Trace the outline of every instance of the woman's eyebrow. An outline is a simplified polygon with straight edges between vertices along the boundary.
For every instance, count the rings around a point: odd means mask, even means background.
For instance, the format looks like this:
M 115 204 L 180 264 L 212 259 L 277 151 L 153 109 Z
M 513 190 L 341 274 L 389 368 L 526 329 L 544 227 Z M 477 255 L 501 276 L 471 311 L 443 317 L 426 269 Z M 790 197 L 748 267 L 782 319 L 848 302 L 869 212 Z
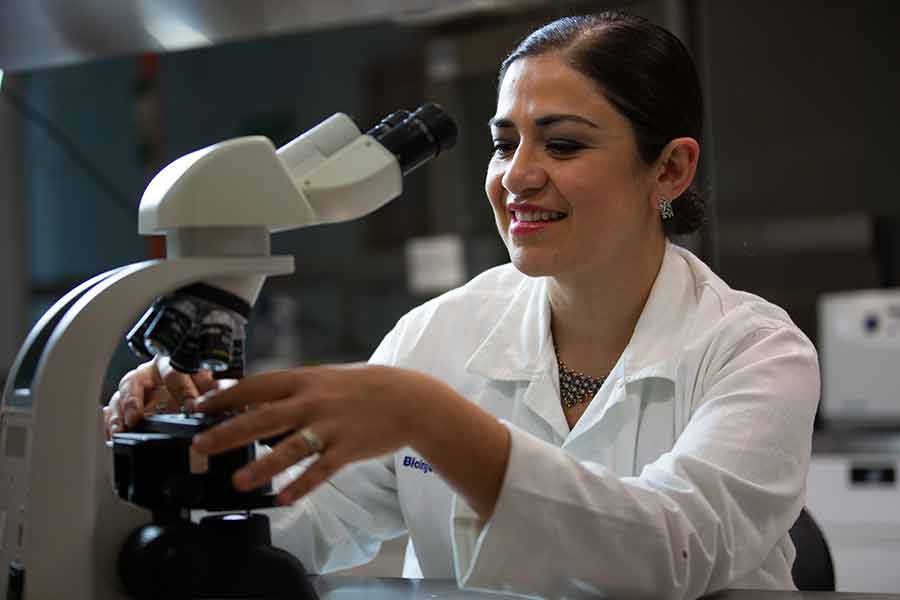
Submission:
M 515 128 L 513 122 L 509 119 L 497 117 L 494 117 L 489 120 L 488 125 L 489 128 L 498 128 L 502 129 L 507 128 Z
M 581 116 L 572 114 L 551 114 L 535 118 L 535 125 L 538 127 L 545 127 L 562 122 L 574 122 L 598 129 L 600 128 L 597 124 Z M 506 118 L 494 117 L 488 123 L 489 127 L 502 129 L 507 128 L 516 128 L 512 120 Z
M 598 125 L 586 118 L 572 114 L 550 114 L 537 118 L 535 121 L 536 126 L 541 127 L 549 126 L 561 122 L 565 122 L 569 121 L 589 126 L 590 127 L 599 129 Z

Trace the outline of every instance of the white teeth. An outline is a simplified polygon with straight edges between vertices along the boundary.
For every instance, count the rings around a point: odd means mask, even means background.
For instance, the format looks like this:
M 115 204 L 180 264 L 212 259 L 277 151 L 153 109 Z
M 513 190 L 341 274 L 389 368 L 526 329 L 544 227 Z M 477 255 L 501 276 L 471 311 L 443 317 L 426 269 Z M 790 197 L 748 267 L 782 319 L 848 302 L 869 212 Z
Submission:
M 553 211 L 514 211 L 514 213 L 516 220 L 526 222 L 547 221 L 560 219 L 565 216 L 564 213 Z

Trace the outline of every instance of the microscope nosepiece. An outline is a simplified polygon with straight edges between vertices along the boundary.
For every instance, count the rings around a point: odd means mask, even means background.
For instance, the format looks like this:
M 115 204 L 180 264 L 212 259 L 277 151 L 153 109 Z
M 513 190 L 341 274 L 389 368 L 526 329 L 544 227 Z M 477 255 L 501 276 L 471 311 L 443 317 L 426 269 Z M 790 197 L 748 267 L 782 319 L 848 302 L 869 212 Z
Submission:
M 169 357 L 171 366 L 182 373 L 195 373 L 202 368 L 211 370 L 217 378 L 238 378 L 243 375 L 245 327 L 251 308 L 246 301 L 226 291 L 203 284 L 195 284 L 178 290 L 172 295 L 159 298 L 149 310 L 142 316 L 126 337 L 129 347 L 140 359 L 150 359 L 156 355 Z

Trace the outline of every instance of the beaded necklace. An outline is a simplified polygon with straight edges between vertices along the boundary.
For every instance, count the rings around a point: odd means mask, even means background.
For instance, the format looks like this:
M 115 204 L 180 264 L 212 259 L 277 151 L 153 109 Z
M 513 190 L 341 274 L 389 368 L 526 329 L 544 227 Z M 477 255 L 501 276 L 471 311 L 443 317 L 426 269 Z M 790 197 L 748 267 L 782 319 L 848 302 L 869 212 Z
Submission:
M 554 348 L 558 365 L 561 398 L 565 407 L 569 409 L 580 403 L 590 401 L 599 390 L 607 377 L 593 377 L 574 370 L 567 367 L 561 358 L 554 344 Z

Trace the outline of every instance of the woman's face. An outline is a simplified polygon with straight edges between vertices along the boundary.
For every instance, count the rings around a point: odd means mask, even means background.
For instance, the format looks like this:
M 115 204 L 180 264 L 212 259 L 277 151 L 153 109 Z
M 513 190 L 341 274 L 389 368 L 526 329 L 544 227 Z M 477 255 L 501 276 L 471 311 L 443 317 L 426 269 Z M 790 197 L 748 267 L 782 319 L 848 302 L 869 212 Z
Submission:
M 595 83 L 567 65 L 559 56 L 552 54 L 520 59 L 510 65 L 500 85 L 496 113 L 490 124 L 495 150 L 488 167 L 485 185 L 499 231 L 515 266 L 526 275 L 577 276 L 580 271 L 593 277 L 627 263 L 663 235 L 653 195 L 653 170 L 640 161 L 633 132 L 628 120 L 613 108 Z

